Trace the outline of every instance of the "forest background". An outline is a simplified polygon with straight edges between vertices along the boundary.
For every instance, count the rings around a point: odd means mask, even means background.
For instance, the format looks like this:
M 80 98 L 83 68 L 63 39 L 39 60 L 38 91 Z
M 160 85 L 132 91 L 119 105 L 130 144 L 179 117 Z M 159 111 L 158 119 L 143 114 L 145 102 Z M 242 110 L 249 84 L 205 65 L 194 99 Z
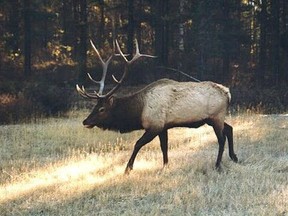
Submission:
M 74 106 L 81 108 L 75 90 L 75 83 L 90 85 L 86 72 L 91 73 L 95 79 L 100 79 L 102 71 L 101 66 L 88 40 L 92 39 L 103 57 L 107 58 L 113 50 L 113 41 L 117 39 L 125 53 L 131 54 L 135 48 L 135 39 L 138 40 L 141 52 L 156 55 L 158 59 L 144 59 L 135 64 L 131 70 L 125 86 L 142 86 L 160 78 L 172 78 L 183 82 L 190 79 L 180 73 L 166 69 L 174 68 L 198 79 L 215 81 L 229 86 L 233 96 L 232 104 L 234 110 L 244 108 L 264 112 L 286 112 L 288 107 L 288 1 L 282 0 L 125 0 L 0 0 L 0 123 L 13 123 L 41 115 L 59 115 Z M 112 73 L 119 77 L 123 71 L 124 63 L 116 57 L 109 69 L 109 74 L 107 78 L 107 88 L 113 84 Z

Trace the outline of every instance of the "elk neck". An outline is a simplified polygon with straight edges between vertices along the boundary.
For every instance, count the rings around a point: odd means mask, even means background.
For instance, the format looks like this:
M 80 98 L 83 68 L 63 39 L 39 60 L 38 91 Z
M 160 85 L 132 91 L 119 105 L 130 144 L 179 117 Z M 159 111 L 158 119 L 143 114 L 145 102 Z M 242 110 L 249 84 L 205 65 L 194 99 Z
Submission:
M 113 107 L 111 111 L 111 121 L 109 121 L 109 125 L 107 128 L 111 130 L 118 131 L 121 133 L 131 132 L 131 131 L 143 129 L 141 118 L 142 113 L 144 104 L 143 97 L 141 92 L 128 96 L 120 97 L 114 97 Z

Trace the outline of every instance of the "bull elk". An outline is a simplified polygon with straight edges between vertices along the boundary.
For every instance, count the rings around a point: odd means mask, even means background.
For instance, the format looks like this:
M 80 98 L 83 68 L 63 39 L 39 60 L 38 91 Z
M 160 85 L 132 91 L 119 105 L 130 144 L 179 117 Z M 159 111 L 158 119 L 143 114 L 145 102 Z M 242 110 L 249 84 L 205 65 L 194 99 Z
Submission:
M 217 137 L 219 145 L 219 149 L 216 164 L 216 169 L 220 168 L 226 137 L 228 138 L 229 156 L 235 162 L 239 161 L 233 149 L 233 128 L 228 124 L 224 122 L 225 117 L 231 97 L 229 89 L 219 84 L 210 81 L 202 82 L 179 82 L 168 79 L 161 79 L 150 84 L 141 90 L 129 96 L 115 96 L 114 94 L 119 88 L 123 81 L 127 77 L 129 65 L 141 57 L 156 57 L 151 55 L 140 54 L 137 40 L 136 43 L 136 53 L 133 58 L 129 61 L 121 50 L 116 40 L 116 46 L 120 56 L 126 61 L 125 69 L 119 81 L 112 75 L 116 85 L 107 93 L 103 95 L 104 83 L 108 66 L 115 52 L 110 56 L 106 62 L 102 59 L 98 51 L 91 40 L 90 42 L 103 66 L 103 73 L 101 81 L 96 81 L 88 74 L 89 78 L 94 82 L 100 84 L 100 88 L 98 92 L 87 92 L 83 86 L 81 88 L 76 84 L 76 88 L 79 94 L 85 98 L 92 99 L 96 99 L 97 103 L 91 113 L 83 122 L 85 128 L 92 128 L 96 126 L 104 130 L 120 131 L 122 133 L 130 132 L 136 130 L 144 129 L 145 131 L 141 138 L 136 142 L 133 152 L 124 171 L 127 175 L 133 168 L 133 164 L 137 154 L 142 147 L 151 141 L 158 135 L 163 156 L 164 167 L 168 162 L 168 129 L 176 127 L 180 127 L 197 128 L 205 124 L 212 126 Z

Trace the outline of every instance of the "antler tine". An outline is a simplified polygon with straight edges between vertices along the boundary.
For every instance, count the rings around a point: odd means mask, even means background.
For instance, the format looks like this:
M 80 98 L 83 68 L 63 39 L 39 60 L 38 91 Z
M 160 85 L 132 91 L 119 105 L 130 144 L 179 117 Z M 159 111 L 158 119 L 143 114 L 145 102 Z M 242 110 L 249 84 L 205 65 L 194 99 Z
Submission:
M 123 53 L 121 49 L 117 40 L 115 41 L 117 49 L 119 53 L 123 58 L 127 63 L 128 61 L 128 60 Z
M 113 44 L 113 54 L 108 58 L 106 62 L 103 60 L 98 50 L 94 44 L 92 40 L 90 40 L 90 42 L 93 48 L 100 60 L 102 64 L 102 65 L 106 65 L 108 66 L 111 61 L 113 56 L 114 56 L 115 51 L 114 51 L 115 49 Z
M 100 81 L 97 81 L 93 79 L 90 73 L 87 73 L 87 75 L 91 81 L 97 84 L 100 84 Z
M 128 69 L 129 68 L 125 67 L 124 72 L 121 78 L 119 79 L 121 80 L 117 80 L 115 76 L 113 74 L 112 76 L 113 80 L 117 83 L 108 93 L 103 96 L 103 97 L 107 97 L 108 98 L 112 95 L 113 95 L 116 90 L 121 86 L 121 84 L 127 75 L 128 73 Z
M 135 61 L 139 58 L 142 57 L 146 57 L 157 58 L 157 56 L 154 56 L 145 54 L 141 54 L 139 50 L 139 47 L 137 39 L 135 39 L 136 43 L 135 42 L 136 46 L 136 52 L 134 56 L 130 61 L 126 58 L 121 49 L 117 40 L 116 39 L 116 43 L 117 49 L 121 56 L 123 57 L 127 64 L 130 64 Z
M 87 92 L 84 87 L 84 86 L 81 87 L 81 89 L 77 83 L 76 85 L 76 89 L 77 91 L 82 97 L 90 99 L 98 99 L 101 97 L 98 93 L 90 94 L 92 93 L 87 93 Z
M 107 73 L 108 67 L 111 61 L 113 56 L 114 56 L 115 50 L 113 47 L 113 54 L 108 58 L 106 62 L 103 60 L 99 52 L 94 44 L 92 40 L 90 40 L 90 42 L 93 48 L 100 60 L 102 65 L 103 71 L 102 76 L 100 81 L 97 81 L 93 79 L 89 73 L 88 72 L 88 76 L 92 82 L 93 81 L 95 83 L 100 84 L 100 86 L 98 94 L 101 95 L 103 93 L 105 82 L 106 77 Z
M 105 65 L 105 63 L 102 58 L 99 52 L 91 39 L 90 38 L 90 43 L 96 53 L 100 60 L 103 66 L 104 63 Z

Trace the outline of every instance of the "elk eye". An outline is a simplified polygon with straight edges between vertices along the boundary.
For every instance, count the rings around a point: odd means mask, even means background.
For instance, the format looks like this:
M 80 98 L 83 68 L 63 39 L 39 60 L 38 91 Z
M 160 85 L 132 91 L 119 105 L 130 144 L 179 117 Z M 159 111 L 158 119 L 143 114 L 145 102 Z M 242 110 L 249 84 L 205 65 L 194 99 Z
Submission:
M 98 111 L 101 113 L 105 111 L 105 108 L 104 107 L 100 107 Z

